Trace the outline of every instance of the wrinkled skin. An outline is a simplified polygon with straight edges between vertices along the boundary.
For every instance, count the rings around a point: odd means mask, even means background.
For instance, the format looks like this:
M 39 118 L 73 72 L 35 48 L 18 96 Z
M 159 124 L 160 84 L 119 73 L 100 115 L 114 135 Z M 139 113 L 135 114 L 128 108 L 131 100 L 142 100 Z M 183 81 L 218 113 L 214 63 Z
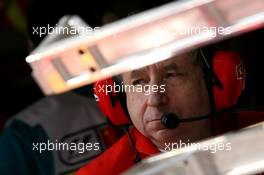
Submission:
M 192 60 L 190 54 L 184 54 L 165 61 L 161 62 L 130 72 L 123 74 L 123 80 L 126 85 L 158 85 L 160 88 L 163 84 L 165 88 L 165 93 L 161 89 L 157 92 L 152 92 L 147 95 L 143 92 L 126 92 L 128 110 L 132 121 L 134 125 L 141 133 L 147 137 L 160 149 L 164 149 L 166 143 L 179 143 L 180 140 L 185 143 L 197 141 L 208 137 L 211 135 L 210 128 L 210 123 L 208 119 L 184 123 L 182 123 L 175 129 L 167 129 L 162 125 L 160 120 L 163 113 L 168 112 L 172 112 L 181 118 L 185 118 L 209 114 L 210 112 L 209 98 L 204 78 L 204 74 L 200 64 L 195 64 Z

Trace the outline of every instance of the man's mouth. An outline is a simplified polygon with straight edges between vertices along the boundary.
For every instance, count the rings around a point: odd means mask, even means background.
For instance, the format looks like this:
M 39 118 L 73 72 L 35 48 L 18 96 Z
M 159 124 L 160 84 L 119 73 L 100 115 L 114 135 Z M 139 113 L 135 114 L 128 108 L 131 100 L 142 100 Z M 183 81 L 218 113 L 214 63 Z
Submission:
M 168 129 L 168 128 L 164 126 L 161 122 L 161 119 L 155 119 L 151 120 L 148 120 L 150 121 L 146 122 L 145 126 L 147 126 L 153 129 L 156 128 L 154 129 L 158 131 L 163 130 Z
M 161 118 L 157 119 L 151 119 L 146 121 L 146 123 L 155 122 L 161 122 Z
M 145 124 L 147 124 L 151 122 L 160 122 L 161 124 L 161 118 L 164 113 L 166 113 L 165 111 L 167 110 L 158 111 L 158 110 L 156 111 L 147 111 L 147 113 L 145 113 L 144 118 Z M 169 111 L 168 109 L 167 111 Z

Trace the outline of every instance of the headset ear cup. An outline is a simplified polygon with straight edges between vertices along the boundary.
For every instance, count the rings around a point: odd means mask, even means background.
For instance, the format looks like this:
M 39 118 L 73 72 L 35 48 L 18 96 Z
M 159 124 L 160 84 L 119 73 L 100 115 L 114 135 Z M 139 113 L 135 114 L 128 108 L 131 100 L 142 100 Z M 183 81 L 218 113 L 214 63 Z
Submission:
M 95 83 L 94 88 L 94 92 L 98 99 L 97 100 L 99 107 L 105 116 L 109 118 L 111 122 L 115 125 L 125 125 L 130 123 L 129 117 L 127 115 L 127 111 L 126 113 L 124 102 L 121 101 L 126 99 L 120 99 L 120 94 L 115 93 L 114 89 L 115 85 L 115 83 L 112 78 L 108 78 L 110 79 L 103 80 Z
M 245 73 L 246 75 L 245 67 L 242 61 L 239 56 L 235 53 L 230 51 L 217 51 L 214 57 L 213 62 L 213 71 L 215 75 L 215 77 L 221 84 L 221 86 L 215 85 L 213 89 L 216 109 L 219 110 L 227 108 L 232 106 L 236 104 L 239 96 L 241 96 L 241 94 L 244 88 L 245 80 Z M 214 82 L 216 82 L 215 79 Z

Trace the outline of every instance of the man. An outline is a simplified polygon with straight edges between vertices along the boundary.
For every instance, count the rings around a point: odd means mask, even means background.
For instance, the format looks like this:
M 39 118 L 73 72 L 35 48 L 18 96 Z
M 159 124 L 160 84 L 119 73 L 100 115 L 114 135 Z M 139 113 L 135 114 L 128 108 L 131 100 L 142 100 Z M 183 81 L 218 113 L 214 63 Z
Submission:
M 37 175 L 58 175 L 71 174 L 88 162 L 96 157 L 118 140 L 118 132 L 113 128 L 102 114 L 95 102 L 87 91 L 92 91 L 91 86 L 57 95 L 47 96 L 37 101 L 11 118 L 6 125 L 5 129 L 0 135 L 0 175 Z M 97 149 L 93 146 L 87 148 L 87 146 L 96 144 L 99 146 Z
M 162 62 L 157 63 L 122 75 L 125 85 L 141 86 L 151 88 L 151 86 L 159 86 L 164 85 L 166 91 L 150 91 L 150 93 L 134 91 L 126 92 L 126 99 L 129 115 L 134 127 L 129 131 L 129 135 L 124 137 L 117 143 L 104 153 L 92 162 L 80 170 L 76 175 L 84 175 L 88 174 L 95 175 L 107 174 L 109 175 L 120 174 L 135 164 L 139 159 L 148 157 L 158 153 L 164 151 L 166 143 L 194 142 L 211 136 L 210 121 L 207 119 L 197 121 L 182 123 L 175 129 L 167 129 L 161 122 L 161 118 L 162 114 L 169 112 L 173 113 L 184 118 L 209 114 L 211 109 L 208 92 L 202 67 L 202 62 L 198 59 L 196 50 L 193 52 L 183 54 Z

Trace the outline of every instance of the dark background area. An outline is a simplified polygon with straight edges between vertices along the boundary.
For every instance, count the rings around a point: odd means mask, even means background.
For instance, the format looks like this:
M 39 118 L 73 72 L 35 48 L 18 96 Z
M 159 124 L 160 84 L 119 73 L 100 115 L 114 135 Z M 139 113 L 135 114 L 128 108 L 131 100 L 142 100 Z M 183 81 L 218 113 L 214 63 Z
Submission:
M 5 122 L 13 115 L 34 102 L 43 96 L 42 92 L 34 81 L 30 74 L 31 70 L 25 61 L 25 58 L 35 46 L 37 46 L 43 38 L 33 34 L 33 27 L 47 26 L 47 24 L 54 26 L 59 19 L 64 15 L 69 14 L 77 14 L 83 18 L 90 26 L 94 27 L 101 26 L 107 22 L 126 17 L 131 15 L 160 5 L 169 2 L 168 0 L 131 0 L 127 1 L 117 0 L 103 0 L 83 1 L 79 0 L 71 1 L 33 0 L 0 0 L 0 59 L 1 57 L 0 67 L 0 132 L 3 127 Z M 220 45 L 233 49 L 239 52 L 245 60 L 248 68 L 248 73 L 246 90 L 244 95 L 250 105 L 258 109 L 263 109 L 263 91 L 264 87 L 262 83 L 264 79 L 263 67 L 264 63 L 263 46 L 264 33 L 262 29 L 226 41 Z
M 31 70 L 25 61 L 25 59 L 33 48 L 38 45 L 45 36 L 33 35 L 33 28 L 45 26 L 49 25 L 54 26 L 62 16 L 69 14 L 77 14 L 91 26 L 93 27 L 102 26 L 103 23 L 120 19 L 170 1 L 166 0 L 147 0 L 143 1 L 139 0 L 131 0 L 127 1 L 117 0 L 104 0 L 82 1 L 81 0 L 69 1 L 41 0 L 0 0 L 0 56 L 1 60 L 0 65 L 0 131 L 1 131 L 5 123 L 10 117 L 31 104 L 42 97 L 43 95 L 37 84 L 36 84 L 31 76 Z

